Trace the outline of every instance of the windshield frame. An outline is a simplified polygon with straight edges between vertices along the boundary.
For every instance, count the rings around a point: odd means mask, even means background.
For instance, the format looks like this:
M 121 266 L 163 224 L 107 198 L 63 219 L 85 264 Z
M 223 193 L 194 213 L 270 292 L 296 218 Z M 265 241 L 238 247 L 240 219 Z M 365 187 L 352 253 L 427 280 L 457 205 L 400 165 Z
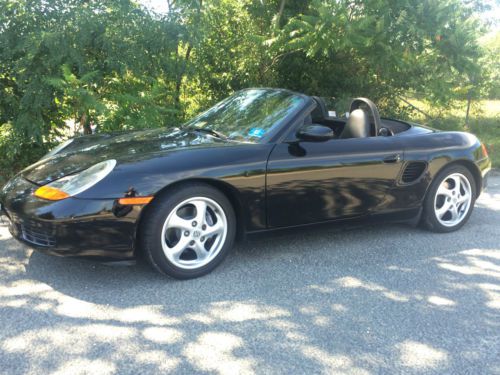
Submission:
M 230 138 L 224 138 L 225 141 L 238 143 L 259 144 L 271 143 L 276 141 L 294 122 L 294 121 L 305 109 L 309 107 L 309 103 L 312 99 L 304 94 L 285 89 L 260 87 L 256 87 L 252 88 L 248 88 L 237 91 L 220 102 L 212 106 L 183 124 L 182 129 L 196 129 L 197 127 L 193 124 L 195 120 L 202 117 L 210 111 L 217 105 L 235 95 L 237 95 L 245 91 L 258 90 L 273 92 L 284 92 L 301 98 L 302 101 L 295 109 L 279 120 L 270 128 L 263 137 L 254 141 L 248 140 L 244 141 Z

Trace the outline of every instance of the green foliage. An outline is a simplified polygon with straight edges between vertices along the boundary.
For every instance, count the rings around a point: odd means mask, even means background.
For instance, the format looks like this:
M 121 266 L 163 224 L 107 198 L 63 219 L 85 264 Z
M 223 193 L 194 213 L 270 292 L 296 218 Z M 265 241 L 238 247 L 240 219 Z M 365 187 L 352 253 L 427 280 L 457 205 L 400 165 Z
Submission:
M 500 58 L 499 60 L 500 52 L 500 29 L 486 34 L 480 41 L 483 48 L 484 48 L 485 54 L 481 62 L 482 63 L 485 80 L 483 85 L 485 92 L 485 96 L 491 99 L 500 99 Z
M 483 96 L 498 97 L 498 34 L 480 39 L 485 29 L 477 13 L 486 7 L 476 0 L 169 0 L 169 13 L 156 14 L 145 9 L 136 0 L 3 0 L 0 4 L 0 150 L 3 157 L 0 175 L 7 175 L 33 161 L 61 139 L 73 135 L 66 123 L 73 123 L 79 131 L 89 132 L 92 124 L 102 132 L 176 125 L 236 90 L 252 86 L 278 86 L 336 99 L 368 95 L 380 104 L 385 115 L 410 116 L 408 107 L 401 104 L 400 97 L 418 93 L 439 108 L 446 108 L 453 100 L 469 98 L 476 100 Z
M 0 159 L 0 186 L 2 186 L 13 174 L 41 157 L 47 152 L 51 145 L 49 144 L 39 144 L 30 142 L 12 131 L 12 127 L 11 124 L 3 124 L 0 128 L 0 155 L 2 156 Z
M 1 122 L 11 121 L 15 131 L 40 143 L 57 128 L 62 128 L 64 120 L 72 119 L 79 121 L 84 114 L 91 121 L 98 123 L 103 122 L 103 127 L 135 127 L 133 120 L 137 119 L 137 107 L 130 104 L 135 97 L 144 113 L 156 113 L 151 119 L 162 120 L 149 126 L 161 126 L 174 119 L 173 112 L 161 110 L 158 116 L 158 104 L 167 107 L 173 104 L 172 92 L 176 66 L 174 56 L 178 43 L 178 32 L 181 27 L 166 20 L 155 19 L 131 1 L 64 1 L 54 0 L 49 2 L 23 0 L 2 2 L 0 11 L 3 28 L 0 40 L 0 77 L 4 77 L 2 91 L 11 93 Z
M 300 53 L 298 65 L 311 60 L 320 71 L 312 74 L 322 77 L 321 71 L 326 69 L 336 82 L 336 88 L 355 96 L 361 94 L 378 99 L 400 95 L 410 90 L 423 94 L 437 103 L 444 105 L 449 101 L 457 98 L 457 91 L 467 92 L 471 83 L 478 80 L 480 73 L 479 59 L 482 54 L 477 42 L 481 26 L 474 12 L 459 1 L 453 0 L 427 0 L 363 0 L 312 0 L 308 11 L 290 19 L 279 37 L 272 42 L 279 50 Z M 337 95 L 339 91 L 333 91 L 330 95 Z

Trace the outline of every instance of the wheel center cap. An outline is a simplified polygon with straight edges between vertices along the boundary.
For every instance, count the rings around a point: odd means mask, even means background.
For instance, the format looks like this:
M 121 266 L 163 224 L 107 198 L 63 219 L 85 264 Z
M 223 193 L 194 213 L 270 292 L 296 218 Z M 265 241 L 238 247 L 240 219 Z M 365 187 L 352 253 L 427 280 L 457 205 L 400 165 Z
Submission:
M 201 236 L 201 232 L 197 230 L 196 229 L 193 233 L 193 237 L 196 238 L 197 238 Z

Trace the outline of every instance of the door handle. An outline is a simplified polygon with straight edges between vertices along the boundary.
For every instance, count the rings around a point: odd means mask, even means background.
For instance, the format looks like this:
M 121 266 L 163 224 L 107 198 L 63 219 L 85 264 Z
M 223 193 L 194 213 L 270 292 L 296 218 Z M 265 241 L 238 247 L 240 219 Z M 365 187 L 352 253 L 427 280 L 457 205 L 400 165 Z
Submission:
M 393 154 L 395 155 L 391 155 L 383 159 L 383 162 L 386 163 L 397 163 L 401 161 L 401 155 L 399 154 Z

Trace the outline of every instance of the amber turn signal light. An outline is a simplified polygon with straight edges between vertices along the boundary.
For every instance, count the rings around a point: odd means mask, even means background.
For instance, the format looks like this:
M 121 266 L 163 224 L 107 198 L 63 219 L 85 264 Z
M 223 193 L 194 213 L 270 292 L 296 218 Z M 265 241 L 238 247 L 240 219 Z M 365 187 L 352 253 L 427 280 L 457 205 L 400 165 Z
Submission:
M 118 201 L 119 204 L 124 205 L 143 205 L 148 203 L 154 198 L 150 196 L 148 197 L 134 197 L 120 198 Z
M 482 151 L 483 155 L 485 158 L 489 156 L 488 153 L 487 149 L 484 143 L 481 144 L 482 148 Z
M 67 198 L 70 196 L 66 193 L 56 188 L 48 186 L 41 186 L 41 187 L 37 189 L 34 193 L 36 197 L 48 200 L 55 201 L 62 200 Z

